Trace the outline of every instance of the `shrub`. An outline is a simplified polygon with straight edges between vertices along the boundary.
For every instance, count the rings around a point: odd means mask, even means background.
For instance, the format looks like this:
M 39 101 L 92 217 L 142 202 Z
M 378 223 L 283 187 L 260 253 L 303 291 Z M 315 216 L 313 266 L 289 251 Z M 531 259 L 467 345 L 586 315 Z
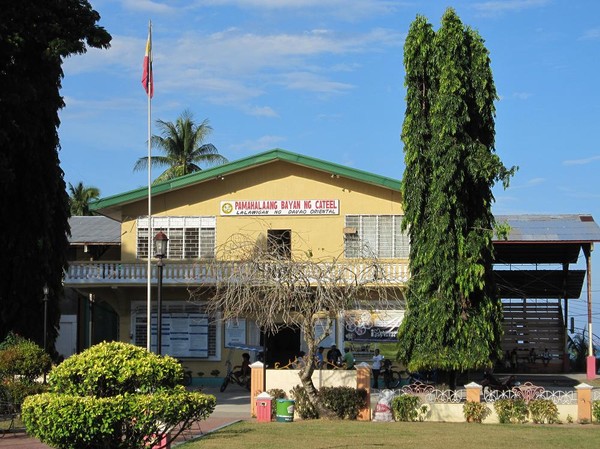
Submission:
M 276 414 L 276 407 L 277 399 L 286 399 L 286 394 L 284 390 L 275 388 L 276 389 L 271 389 L 267 391 L 267 392 L 272 399 L 271 406 L 271 417 L 275 416 Z
M 214 409 L 216 401 L 214 396 L 188 391 L 178 383 L 182 376 L 182 366 L 172 357 L 162 357 L 148 352 L 144 349 L 120 342 L 102 343 L 68 359 L 52 371 L 49 377 L 51 392 L 26 397 L 22 407 L 22 417 L 28 432 L 50 446 L 62 449 L 74 447 L 124 449 L 141 449 L 154 444 L 154 440 L 162 437 L 167 430 L 182 422 L 182 430 L 188 428 L 194 422 L 209 416 Z M 175 438 L 180 431 L 171 433 L 171 438 Z
M 531 419 L 535 423 L 543 424 L 544 423 L 553 424 L 559 422 L 558 413 L 558 409 L 556 405 L 552 400 L 548 399 L 536 399 L 529 402 L 528 407 Z
M 396 421 L 414 421 L 418 420 L 419 414 L 420 397 L 408 394 L 403 394 L 394 397 L 391 402 L 391 407 L 393 416 Z
M 338 419 L 356 419 L 360 410 L 366 405 L 366 390 L 362 389 L 356 389 L 349 387 L 322 387 L 318 393 L 320 402 L 323 407 L 331 411 Z M 312 404 L 309 399 L 304 387 L 298 385 L 289 392 L 295 401 L 295 410 L 302 419 L 317 419 L 320 417 L 319 412 Z
M 595 401 L 593 402 L 592 411 L 592 415 L 593 419 L 597 422 L 600 422 L 600 401 Z
M 295 410 L 302 419 L 319 419 L 319 414 L 316 408 L 312 404 L 309 400 L 308 396 L 305 390 L 302 386 L 296 385 L 290 392 L 291 396 L 295 401 Z
M 366 400 L 366 391 L 363 389 L 356 389 L 349 387 L 322 387 L 319 391 L 320 398 L 324 407 L 334 412 L 337 417 L 341 419 L 348 419 L 355 420 L 362 408 L 364 408 Z
M 0 345 L 0 378 L 11 378 L 15 379 L 17 376 L 21 379 L 32 382 L 49 369 L 51 365 L 51 361 L 50 357 L 42 348 L 32 341 L 12 333 L 9 333 L 5 340 Z
M 491 412 L 488 406 L 484 403 L 468 401 L 463 405 L 463 413 L 467 422 L 473 422 L 480 423 L 488 417 Z
M 41 383 L 28 381 L 23 379 L 12 379 L 5 381 L 3 386 L 5 393 L 6 400 L 10 402 L 18 408 L 20 408 L 25 398 L 31 395 L 38 394 L 48 391 L 48 386 Z
M 498 416 L 500 423 L 524 423 L 527 421 L 528 413 L 527 405 L 523 399 L 501 399 L 494 402 L 494 408 Z
M 174 388 L 183 379 L 183 368 L 177 360 L 168 356 L 163 357 L 149 352 L 143 348 L 120 342 L 98 344 L 80 354 L 69 358 L 52 370 L 47 379 L 55 393 L 79 396 L 110 397 L 126 393 L 150 393 L 161 388 Z

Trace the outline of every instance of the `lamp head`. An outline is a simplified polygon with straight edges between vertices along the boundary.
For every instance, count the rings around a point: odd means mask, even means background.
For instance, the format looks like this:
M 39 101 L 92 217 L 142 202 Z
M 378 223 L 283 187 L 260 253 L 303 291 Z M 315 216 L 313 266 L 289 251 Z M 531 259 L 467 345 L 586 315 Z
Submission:
M 168 237 L 160 230 L 156 235 L 154 240 L 155 248 L 155 257 L 161 259 L 166 256 L 167 252 Z

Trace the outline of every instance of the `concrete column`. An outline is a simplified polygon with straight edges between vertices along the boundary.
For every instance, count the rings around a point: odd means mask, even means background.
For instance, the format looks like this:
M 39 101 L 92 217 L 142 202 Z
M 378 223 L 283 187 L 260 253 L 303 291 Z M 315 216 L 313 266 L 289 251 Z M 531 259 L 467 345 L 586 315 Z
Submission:
M 472 382 L 464 386 L 466 390 L 466 401 L 469 402 L 475 402 L 479 403 L 480 401 L 481 393 L 482 389 L 481 385 L 474 382 Z
M 262 362 L 255 362 L 250 365 L 251 369 L 251 379 L 250 390 L 251 394 L 250 396 L 251 402 L 250 406 L 251 416 L 256 418 L 256 396 L 263 392 L 264 379 L 265 373 Z
M 356 389 L 363 389 L 367 392 L 366 401 L 366 408 L 361 409 L 357 417 L 357 420 L 362 421 L 367 421 L 371 420 L 370 402 L 371 376 L 371 370 L 369 366 L 360 365 L 356 367 L 357 376 L 356 381 L 357 382 Z
M 587 422 L 592 422 L 592 391 L 593 387 L 584 383 L 575 386 L 577 393 L 578 417 L 578 421 L 587 420 Z

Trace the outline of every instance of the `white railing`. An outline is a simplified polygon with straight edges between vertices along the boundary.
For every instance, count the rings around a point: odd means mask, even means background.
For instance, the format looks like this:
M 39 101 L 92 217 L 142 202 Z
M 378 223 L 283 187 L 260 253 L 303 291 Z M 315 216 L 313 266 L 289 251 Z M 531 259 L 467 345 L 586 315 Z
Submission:
M 147 279 L 147 261 L 133 262 L 107 261 L 105 262 L 71 262 L 64 275 L 64 282 L 66 286 L 87 284 L 102 285 L 132 285 L 145 283 Z M 220 280 L 226 279 L 240 272 L 246 272 L 244 263 L 234 262 L 221 262 L 217 263 L 213 261 L 206 263 L 200 261 L 190 262 L 173 262 L 165 259 L 163 271 L 163 283 L 172 285 L 177 284 L 213 284 Z M 348 263 L 336 264 L 336 271 L 345 273 L 348 279 L 355 278 L 361 282 L 366 282 L 376 279 L 385 284 L 396 285 L 404 285 L 408 280 L 409 275 L 407 263 L 384 263 L 378 262 L 376 267 L 371 263 Z M 157 279 L 157 264 L 153 262 L 151 268 L 151 279 Z M 307 271 L 318 271 L 327 272 L 327 270 L 318 270 L 318 265 L 312 264 L 306 264 Z M 268 273 L 272 270 L 272 266 L 266 263 L 263 273 Z M 276 269 L 282 270 L 279 264 Z

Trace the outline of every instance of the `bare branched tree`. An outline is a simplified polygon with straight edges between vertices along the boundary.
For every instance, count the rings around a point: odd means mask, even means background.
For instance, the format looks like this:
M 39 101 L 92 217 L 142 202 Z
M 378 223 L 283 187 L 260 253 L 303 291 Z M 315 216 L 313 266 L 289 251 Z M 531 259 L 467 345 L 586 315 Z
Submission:
M 331 333 L 333 321 L 347 310 L 366 309 L 371 310 L 397 308 L 402 297 L 401 288 L 403 283 L 389 275 L 396 272 L 397 264 L 384 263 L 374 258 L 342 259 L 342 255 L 319 260 L 313 257 L 312 251 L 282 251 L 280 245 L 267 239 L 254 239 L 249 235 L 235 234 L 217 251 L 216 256 L 206 273 L 212 285 L 207 305 L 207 312 L 224 320 L 243 318 L 252 319 L 266 333 L 275 334 L 283 327 L 296 327 L 300 329 L 307 349 L 304 366 L 298 374 L 311 402 L 324 417 L 332 414 L 319 403 L 318 393 L 312 381 L 312 375 L 316 368 L 315 357 L 319 344 Z M 206 299 L 206 289 L 190 290 L 192 300 Z M 326 322 L 323 331 L 315 332 L 317 322 Z M 298 243 L 298 236 L 294 235 L 293 247 L 307 247 Z

